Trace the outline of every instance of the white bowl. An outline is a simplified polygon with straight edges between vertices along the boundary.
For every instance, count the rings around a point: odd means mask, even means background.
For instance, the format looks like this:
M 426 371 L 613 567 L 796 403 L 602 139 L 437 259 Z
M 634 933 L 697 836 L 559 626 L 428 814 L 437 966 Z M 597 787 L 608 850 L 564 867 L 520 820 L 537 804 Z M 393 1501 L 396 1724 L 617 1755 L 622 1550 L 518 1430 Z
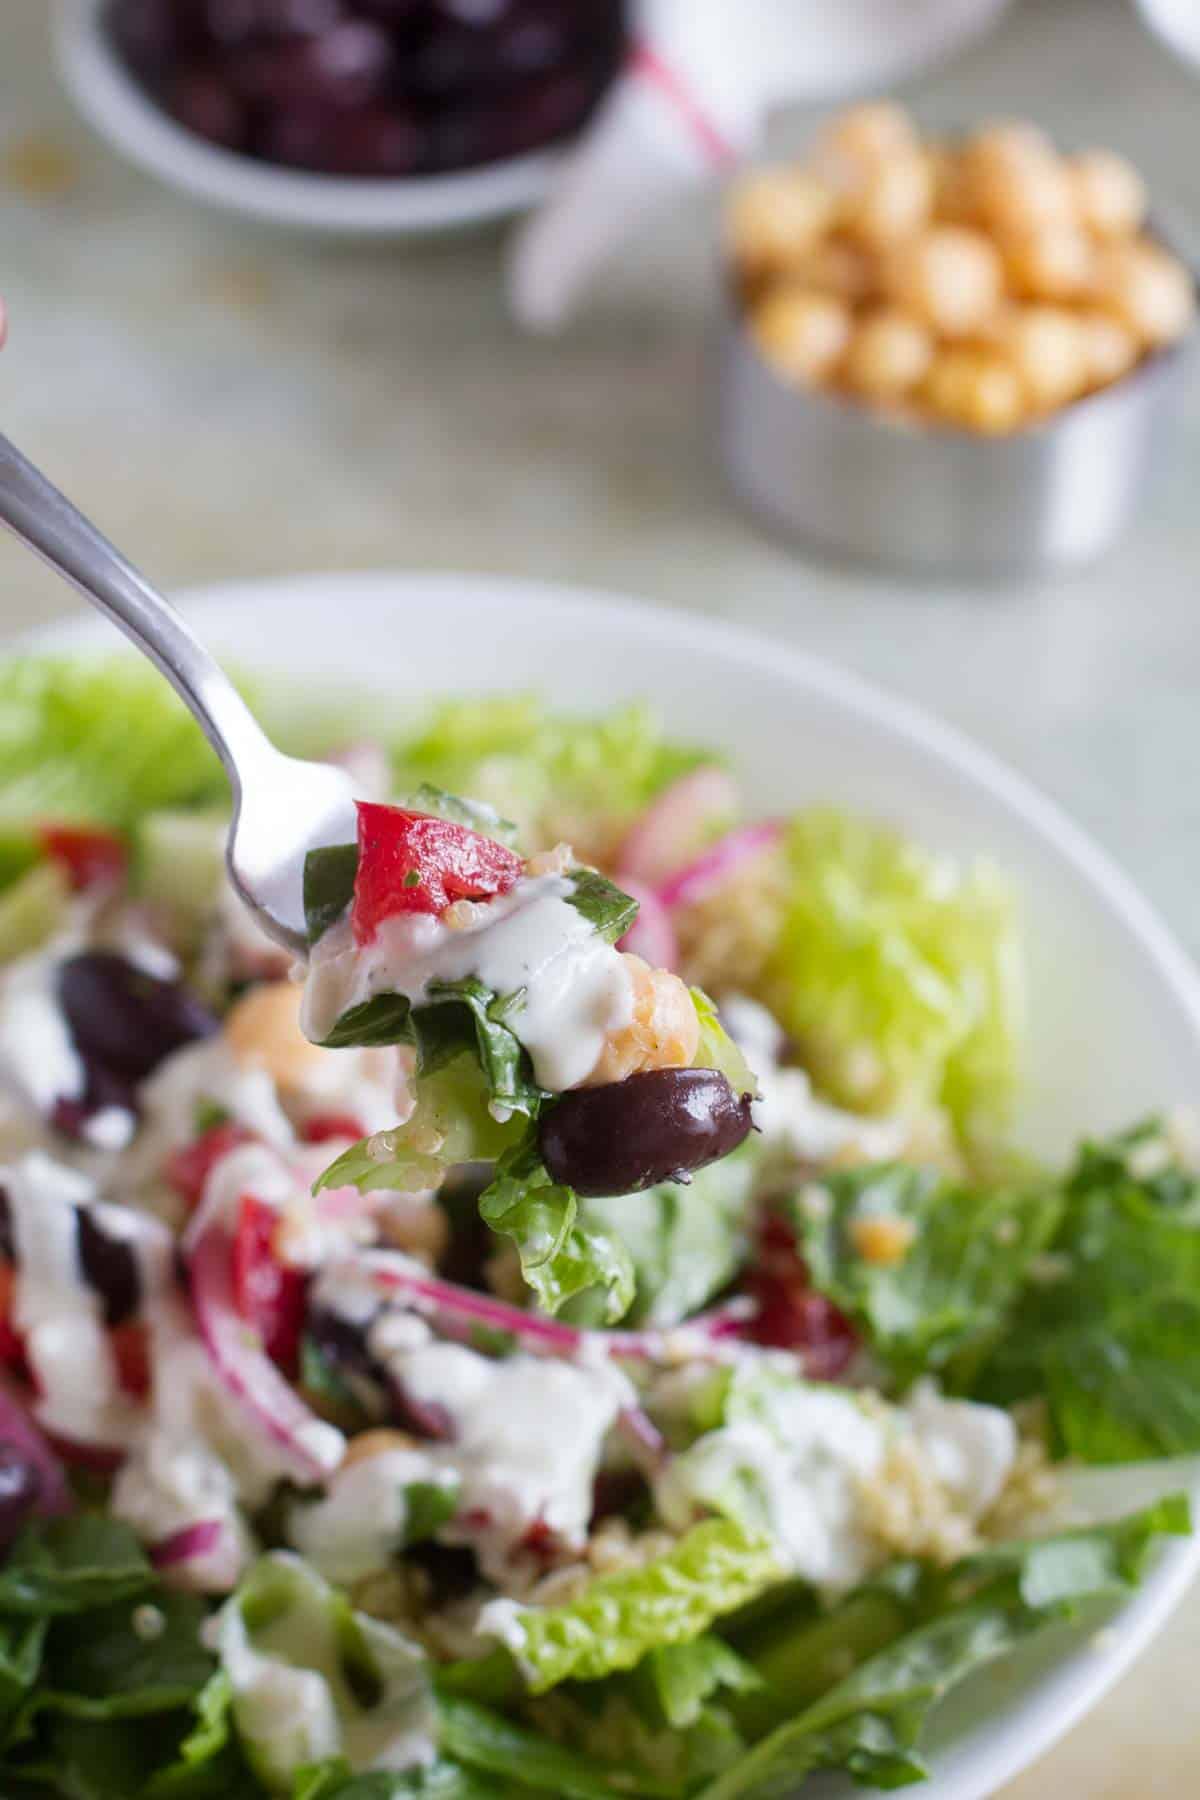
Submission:
M 535 204 L 545 193 L 558 158 L 554 151 L 537 152 L 460 173 L 395 179 L 342 177 L 282 169 L 212 145 L 176 123 L 145 93 L 118 57 L 101 20 L 106 0 L 55 0 L 54 38 L 59 71 L 80 112 L 111 146 L 151 175 L 200 200 L 257 221 L 331 235 L 392 238 L 458 228 L 508 216 Z
M 1182 58 L 1194 64 L 1200 64 L 1200 13 L 1193 0 L 1137 0 L 1138 6 L 1146 21 L 1166 45 Z
M 318 696 L 359 681 L 398 712 L 433 694 L 539 687 L 565 708 L 596 709 L 636 695 L 651 698 L 675 734 L 728 751 L 742 773 L 753 808 L 765 812 L 818 800 L 871 810 L 959 854 L 988 853 L 1008 868 L 1023 892 L 1031 945 L 1032 1041 L 1020 1136 L 1031 1149 L 1062 1156 L 1081 1133 L 1115 1127 L 1200 1090 L 1200 975 L 1132 884 L 1053 804 L 985 752 L 920 712 L 803 653 L 684 615 L 540 585 L 475 577 L 356 574 L 306 577 L 233 585 L 185 597 L 184 608 L 214 648 L 238 662 L 311 683 Z M 1042 1753 L 1099 1699 L 1153 1635 L 1200 1565 L 1200 1536 L 1168 1548 L 1139 1592 L 1099 1638 L 1060 1629 L 962 1689 L 937 1720 L 926 1800 L 983 1800 Z M 1106 1479 L 1105 1510 L 1141 1505 L 1149 1492 L 1187 1485 L 1200 1504 L 1200 1475 L 1191 1463 L 1168 1470 L 1123 1470 Z M 120 641 L 102 621 L 84 619 L 37 635 L 37 646 L 111 648 Z

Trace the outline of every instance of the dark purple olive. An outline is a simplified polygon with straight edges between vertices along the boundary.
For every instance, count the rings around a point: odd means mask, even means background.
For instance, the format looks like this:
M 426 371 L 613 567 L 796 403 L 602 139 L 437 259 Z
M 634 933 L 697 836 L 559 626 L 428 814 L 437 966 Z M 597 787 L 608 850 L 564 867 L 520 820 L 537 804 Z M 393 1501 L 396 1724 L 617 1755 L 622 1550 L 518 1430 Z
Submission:
M 610 1196 L 633 1193 L 667 1180 L 678 1180 L 733 1151 L 752 1130 L 750 1097 L 735 1095 L 725 1075 L 706 1069 L 663 1069 L 637 1074 L 621 1082 L 570 1092 L 540 1118 L 538 1143 L 550 1177 L 585 1196 Z
M 310 37 L 328 31 L 345 16 L 340 0 L 205 0 L 205 22 L 210 39 L 219 47 L 235 49 L 264 38 Z
M 142 1300 L 141 1281 L 136 1253 L 130 1241 L 105 1229 L 92 1208 L 85 1205 L 77 1209 L 78 1252 L 81 1269 L 87 1284 L 101 1297 L 106 1325 L 113 1330 L 136 1315 Z
M 239 150 L 247 143 L 249 120 L 245 105 L 219 70 L 201 66 L 183 71 L 169 80 L 164 86 L 163 101 L 167 111 L 185 128 L 208 141 L 224 148 Z
M 38 1471 L 19 1447 L 6 1441 L 0 1441 L 0 1550 L 8 1550 L 35 1509 L 40 1496 L 41 1484 Z
M 151 974 L 114 951 L 90 951 L 65 960 L 59 969 L 58 997 L 75 1045 L 85 1062 L 133 1082 L 146 1078 L 168 1055 L 191 1042 L 211 1036 L 219 1031 L 219 1021 L 183 984 Z
M 79 1096 L 61 1096 L 54 1102 L 49 1122 L 65 1136 L 99 1149 L 122 1149 L 133 1133 L 139 1113 L 134 1081 L 121 1073 L 111 1070 L 85 1053 L 82 1058 L 86 1076 L 84 1092 Z M 118 1128 L 115 1140 L 101 1125 L 98 1117 L 106 1114 L 105 1127 L 111 1122 Z M 111 1116 L 119 1114 L 127 1115 L 126 1124 Z
M 331 134 L 327 166 L 332 172 L 353 176 L 404 176 L 413 173 L 422 161 L 426 140 L 423 128 L 412 115 L 397 108 L 376 107 L 342 116 Z
M 114 0 L 108 16 L 114 43 L 132 68 L 144 77 L 153 78 L 169 72 L 182 59 L 202 47 L 204 35 L 200 8 L 196 0 Z
M 242 96 L 250 102 L 280 108 L 296 105 L 354 107 L 374 101 L 383 93 L 394 67 L 394 54 L 388 35 L 377 25 L 365 20 L 347 20 L 319 36 L 295 39 L 249 50 L 231 59 L 231 73 Z

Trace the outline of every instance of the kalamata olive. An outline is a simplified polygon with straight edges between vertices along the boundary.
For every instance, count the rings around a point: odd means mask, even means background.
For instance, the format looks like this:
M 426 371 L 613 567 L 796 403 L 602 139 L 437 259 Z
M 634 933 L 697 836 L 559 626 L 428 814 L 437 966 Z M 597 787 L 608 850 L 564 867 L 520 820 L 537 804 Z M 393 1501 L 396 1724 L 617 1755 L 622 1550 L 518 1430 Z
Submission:
M 58 998 L 76 1047 L 91 1071 L 91 1064 L 133 1083 L 147 1077 L 168 1055 L 189 1043 L 216 1034 L 220 1021 L 181 983 L 152 974 L 115 952 L 90 950 L 65 960 L 59 968 Z
M 50 1123 L 66 1136 L 99 1149 L 122 1149 L 132 1135 L 139 1112 L 134 1083 L 131 1078 L 100 1063 L 85 1051 L 81 1056 L 86 1076 L 84 1091 L 80 1096 L 59 1096 L 50 1112 Z M 120 1114 L 128 1115 L 124 1123 L 118 1118 Z M 102 1114 L 107 1116 L 102 1124 L 97 1116 Z
M 0 1187 L 0 1259 L 12 1265 L 15 1261 L 15 1243 L 10 1200 L 6 1189 Z
M 735 1095 L 725 1075 L 706 1069 L 660 1069 L 637 1074 L 621 1082 L 571 1092 L 543 1114 L 539 1124 L 539 1142 L 545 1165 L 552 1178 L 587 1196 L 610 1196 L 636 1192 L 669 1179 L 679 1179 L 734 1150 L 752 1129 L 750 1097 Z
M 130 1241 L 106 1230 L 91 1208 L 82 1205 L 77 1211 L 78 1251 L 81 1269 L 87 1284 L 102 1298 L 105 1324 L 112 1329 L 119 1327 L 137 1312 L 141 1302 L 141 1281 L 136 1253 Z
M 205 0 L 205 24 L 213 42 L 222 47 L 237 48 L 256 39 L 271 37 L 312 36 L 327 31 L 344 17 L 341 0 Z
M 244 147 L 248 134 L 248 116 L 244 103 L 233 90 L 227 78 L 217 69 L 202 66 L 183 71 L 169 80 L 164 87 L 164 103 L 168 112 L 183 126 L 202 138 L 225 148 L 238 150 Z
M 148 78 L 161 75 L 177 64 L 179 60 L 201 46 L 203 37 L 199 6 L 192 0 L 114 0 L 109 16 L 110 29 L 117 47 L 135 71 Z
M 281 107 L 293 105 L 325 105 L 352 108 L 380 97 L 393 70 L 394 55 L 389 38 L 380 26 L 366 20 L 346 20 L 318 36 L 285 40 L 248 51 L 231 59 L 231 74 L 242 97 L 253 103 Z
M 41 1486 L 38 1471 L 20 1448 L 6 1441 L 0 1441 L 0 1550 L 8 1550 L 37 1505 Z
M 327 167 L 334 173 L 357 176 L 410 175 L 421 163 L 426 143 L 425 132 L 413 116 L 399 108 L 375 107 L 341 116 L 329 138 Z

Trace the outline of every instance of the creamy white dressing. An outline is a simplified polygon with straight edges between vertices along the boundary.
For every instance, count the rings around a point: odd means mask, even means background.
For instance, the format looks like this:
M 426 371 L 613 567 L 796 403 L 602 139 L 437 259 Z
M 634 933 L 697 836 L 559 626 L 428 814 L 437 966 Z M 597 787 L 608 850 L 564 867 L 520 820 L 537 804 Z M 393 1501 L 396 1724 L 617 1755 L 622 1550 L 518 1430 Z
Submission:
M 279 1101 L 273 1081 L 264 1068 L 243 1066 L 220 1035 L 187 1045 L 172 1053 L 138 1090 L 144 1121 L 138 1150 L 160 1167 L 172 1150 L 195 1140 L 197 1112 L 202 1104 L 212 1104 L 266 1142 L 284 1150 L 295 1140 L 291 1125 Z
M 293 1506 L 288 1515 L 287 1540 L 330 1582 L 347 1586 L 387 1566 L 403 1544 L 408 1520 L 407 1489 L 420 1483 L 456 1490 L 457 1482 L 454 1472 L 441 1466 L 423 1447 L 390 1449 L 349 1464 L 336 1471 L 322 1500 Z
M 120 1446 L 132 1441 L 141 1426 L 138 1410 L 122 1393 L 116 1363 L 104 1323 L 102 1302 L 84 1279 L 79 1259 L 77 1207 L 93 1200 L 96 1192 L 90 1180 L 34 1150 L 0 1173 L 8 1197 L 17 1267 L 12 1312 L 14 1326 L 22 1335 L 38 1394 L 33 1410 L 40 1424 L 50 1433 L 75 1442 Z
M 79 1100 L 86 1088 L 86 1073 L 58 1001 L 58 978 L 62 955 L 57 951 L 32 953 L 9 964 L 0 983 L 0 1082 L 41 1115 L 48 1115 L 60 1099 Z
M 403 995 L 419 1006 L 433 985 L 475 976 L 496 995 L 524 995 L 505 1020 L 532 1057 L 536 1080 L 549 1091 L 565 1091 L 585 1081 L 597 1062 L 608 1034 L 632 1021 L 634 988 L 625 961 L 568 900 L 574 886 L 568 876 L 523 877 L 509 892 L 477 907 L 473 922 L 458 931 L 428 914 L 401 914 L 384 921 L 370 945 L 356 947 L 347 920 L 336 926 L 317 944 L 310 965 L 301 1024 L 306 1034 L 317 1043 L 328 1037 L 340 1015 L 384 992 Z
M 376 1705 L 360 1707 L 344 1675 L 337 1599 L 319 1576 L 296 1558 L 278 1552 L 268 1560 L 283 1602 L 272 1615 L 248 1627 L 240 1600 L 231 1600 L 216 1618 L 213 1639 L 233 1689 L 233 1712 L 251 1763 L 272 1792 L 287 1794 L 298 1769 L 342 1756 L 355 1771 L 407 1769 L 434 1761 L 436 1722 L 424 1655 L 396 1631 L 356 1613 L 354 1625 L 382 1691 Z
M 128 1524 L 148 1546 L 155 1546 L 196 1525 L 217 1524 L 221 1531 L 211 1549 L 173 1565 L 166 1574 L 172 1585 L 210 1593 L 229 1592 L 256 1555 L 255 1542 L 238 1506 L 236 1485 L 228 1467 L 205 1442 L 152 1430 L 143 1436 L 116 1476 L 109 1501 L 112 1515 Z
M 910 1130 L 902 1119 L 868 1119 L 822 1102 L 814 1095 L 809 1077 L 801 1068 L 779 1066 L 786 1040 L 782 1029 L 767 1008 L 741 994 L 722 1000 L 721 1013 L 732 1036 L 745 1053 L 759 1080 L 760 1097 L 754 1106 L 754 1122 L 767 1140 L 803 1161 L 823 1162 L 846 1148 L 856 1148 L 869 1160 L 888 1161 L 903 1152 Z
M 886 1548 L 873 1536 L 862 1490 L 885 1477 L 888 1452 L 898 1439 L 907 1438 L 925 1458 L 946 1499 L 968 1523 L 977 1520 L 997 1498 L 1016 1458 L 1016 1432 L 1008 1415 L 992 1407 L 943 1400 L 931 1382 L 918 1389 L 911 1409 L 890 1407 L 823 1384 L 783 1381 L 763 1387 L 759 1404 L 733 1423 L 707 1434 L 667 1465 L 655 1484 L 655 1500 L 666 1523 L 681 1531 L 704 1509 L 748 1508 L 770 1530 L 785 1568 L 820 1587 L 839 1592 L 860 1582 L 885 1558 Z
M 512 1576 L 508 1561 L 532 1526 L 542 1524 L 571 1548 L 583 1545 L 591 1515 L 593 1485 L 608 1434 L 622 1408 L 635 1399 L 629 1379 L 608 1363 L 585 1366 L 519 1353 L 497 1361 L 460 1345 L 431 1339 L 421 1321 L 399 1309 L 386 1309 L 369 1331 L 369 1349 L 417 1406 L 441 1409 L 450 1423 L 451 1440 L 422 1446 L 432 1466 L 454 1476 L 460 1484 L 458 1514 L 439 1534 L 444 1541 L 471 1543 L 486 1574 L 502 1585 Z

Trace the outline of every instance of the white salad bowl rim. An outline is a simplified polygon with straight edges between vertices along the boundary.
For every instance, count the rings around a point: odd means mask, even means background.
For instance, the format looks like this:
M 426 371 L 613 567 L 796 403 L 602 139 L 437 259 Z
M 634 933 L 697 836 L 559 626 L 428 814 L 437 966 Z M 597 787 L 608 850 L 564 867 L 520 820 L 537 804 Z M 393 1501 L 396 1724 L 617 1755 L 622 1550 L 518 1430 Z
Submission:
M 334 236 L 388 239 L 450 230 L 506 218 L 535 204 L 546 192 L 560 154 L 552 150 L 521 155 L 481 167 L 443 175 L 368 178 L 332 176 L 277 167 L 210 144 L 171 119 L 148 96 L 120 60 L 103 25 L 104 0 L 54 0 L 54 41 L 59 72 L 79 111 L 96 132 L 128 160 L 165 183 L 205 203 L 262 223 Z
M 539 675 L 554 675 L 554 697 L 568 708 L 580 698 L 561 686 L 553 659 L 573 643 L 583 664 L 600 662 L 615 640 L 629 669 L 678 655 L 697 671 L 709 666 L 733 694 L 738 687 L 789 688 L 799 708 L 807 701 L 879 741 L 881 771 L 885 748 L 908 746 L 998 816 L 1005 815 L 1039 855 L 1070 877 L 1161 990 L 1194 1066 L 1184 1073 L 1200 1082 L 1200 973 L 1157 912 L 1107 854 L 1051 800 L 986 749 L 914 705 L 807 652 L 725 624 L 600 593 L 532 581 L 471 575 L 360 572 L 231 582 L 186 592 L 180 604 L 214 647 L 265 670 L 272 664 L 303 679 L 324 667 L 347 685 L 354 681 L 356 647 L 372 634 L 390 641 L 398 616 L 411 628 L 395 635 L 399 661 L 419 668 L 421 630 L 436 644 L 465 645 L 492 630 L 483 678 L 463 680 L 461 690 L 536 688 Z M 1089 1641 L 1076 1637 L 1048 1667 L 1034 1689 L 934 1752 L 927 1800 L 982 1800 L 1033 1762 L 1103 1697 L 1153 1637 L 1200 1568 L 1200 1534 L 1170 1543 L 1130 1601 Z M 60 650 L 117 647 L 106 623 L 84 617 L 25 634 L 15 648 Z M 1200 1464 L 1174 1464 L 1174 1487 L 1186 1486 L 1200 1507 Z M 719 745 L 725 725 L 717 716 L 710 732 Z M 453 691 L 440 674 L 431 692 Z M 327 627 L 331 611 L 339 630 L 331 641 Z

